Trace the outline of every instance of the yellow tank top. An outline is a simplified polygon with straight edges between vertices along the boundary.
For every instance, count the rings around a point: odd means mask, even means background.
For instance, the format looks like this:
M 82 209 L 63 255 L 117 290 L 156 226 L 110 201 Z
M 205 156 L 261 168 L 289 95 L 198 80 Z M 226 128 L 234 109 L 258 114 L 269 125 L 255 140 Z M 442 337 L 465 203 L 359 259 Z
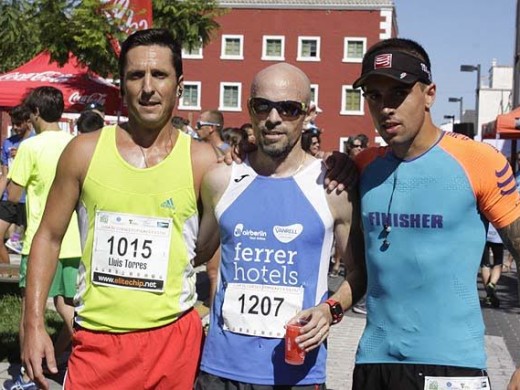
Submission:
M 77 322 L 80 326 L 93 330 L 113 332 L 126 332 L 163 326 L 174 321 L 184 312 L 192 307 L 196 301 L 195 274 L 190 261 L 194 254 L 195 239 L 198 232 L 197 198 L 194 189 L 190 150 L 191 138 L 181 131 L 172 150 L 165 160 L 153 167 L 142 169 L 132 166 L 123 159 L 116 147 L 116 126 L 108 126 L 102 130 L 83 185 L 79 207 L 80 226 L 84 248 L 79 274 L 79 284 L 76 299 Z

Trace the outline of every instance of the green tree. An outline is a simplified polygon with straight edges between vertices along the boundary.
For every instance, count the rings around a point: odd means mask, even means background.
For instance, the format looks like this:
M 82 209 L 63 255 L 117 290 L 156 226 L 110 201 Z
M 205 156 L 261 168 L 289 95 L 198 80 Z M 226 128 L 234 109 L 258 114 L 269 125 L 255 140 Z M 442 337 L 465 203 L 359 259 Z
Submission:
M 2 72 L 17 67 L 31 58 L 43 49 L 38 38 L 40 34 L 38 25 L 33 24 L 31 17 L 34 13 L 33 4 L 25 0 L 3 1 L 0 0 L 0 59 L 0 72 Z
M 110 39 L 122 41 L 126 35 L 120 30 L 125 23 L 125 18 L 107 18 L 107 13 L 118 13 L 119 9 L 100 0 L 0 0 L 0 54 L 4 60 L 0 65 L 0 72 L 5 72 L 27 61 L 44 48 L 49 51 L 52 58 L 62 64 L 67 61 L 69 51 L 76 55 L 80 62 L 86 65 L 93 71 L 103 76 L 113 75 L 117 74 L 117 59 Z M 215 0 L 153 0 L 153 27 L 167 28 L 189 48 L 199 45 L 201 38 L 204 45 L 208 43 L 212 34 L 220 26 L 213 20 L 224 12 Z

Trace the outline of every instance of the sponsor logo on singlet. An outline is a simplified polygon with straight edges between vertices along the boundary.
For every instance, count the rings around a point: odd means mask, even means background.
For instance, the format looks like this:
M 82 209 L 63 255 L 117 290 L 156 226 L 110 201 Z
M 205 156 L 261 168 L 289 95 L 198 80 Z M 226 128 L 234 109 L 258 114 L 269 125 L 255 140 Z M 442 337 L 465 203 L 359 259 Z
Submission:
M 273 227 L 273 231 L 274 235 L 280 242 L 284 243 L 288 243 L 292 241 L 296 238 L 301 234 L 303 230 L 303 226 L 300 224 L 294 224 L 287 226 L 280 226 L 276 225 Z
M 245 228 L 243 224 L 239 223 L 235 226 L 234 231 L 234 236 L 237 237 L 246 237 L 252 240 L 265 240 L 267 237 L 267 232 L 266 232 L 262 230 L 256 230 Z

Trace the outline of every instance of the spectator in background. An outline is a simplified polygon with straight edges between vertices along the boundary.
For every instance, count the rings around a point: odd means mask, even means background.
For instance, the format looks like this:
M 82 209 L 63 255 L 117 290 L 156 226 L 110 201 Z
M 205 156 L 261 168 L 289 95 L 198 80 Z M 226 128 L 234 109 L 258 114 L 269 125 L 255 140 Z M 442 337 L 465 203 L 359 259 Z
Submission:
M 239 145 L 243 142 L 247 140 L 247 133 L 241 128 L 232 127 L 228 127 L 224 129 L 223 128 L 222 135 L 223 141 L 232 147 L 238 146 Z
M 86 105 L 84 111 L 91 111 L 95 112 L 99 115 L 100 115 L 103 120 L 104 120 L 105 116 L 105 110 L 104 106 L 100 103 L 96 102 L 91 102 Z
M 241 126 L 241 130 L 245 132 L 247 136 L 247 142 L 252 145 L 256 145 L 256 137 L 255 137 L 253 128 L 251 123 L 246 123 Z
M 360 140 L 362 144 L 362 148 L 364 149 L 368 147 L 369 143 L 369 137 L 362 133 L 359 134 L 355 137 Z
M 0 202 L 0 263 L 10 263 L 7 247 L 17 253 L 21 253 L 23 231 L 26 224 L 25 201 L 25 193 L 18 204 L 8 201 L 7 186 L 7 177 L 17 152 L 18 148 L 22 141 L 34 134 L 30 119 L 30 110 L 22 104 L 13 108 L 10 113 L 13 135 L 5 140 L 2 145 L 1 154 L 1 162 L 0 193 L 2 193 L 2 199 Z M 4 245 L 4 239 L 12 223 L 17 226 L 10 239 Z
M 33 89 L 24 100 L 24 104 L 30 111 L 30 119 L 37 134 L 21 144 L 9 173 L 8 199 L 15 203 L 19 202 L 23 193 L 27 191 L 27 228 L 25 234 L 19 273 L 20 277 L 19 286 L 22 292 L 20 330 L 19 334 L 22 356 L 25 352 L 25 333 L 24 322 L 26 318 L 26 309 L 25 290 L 28 285 L 27 281 L 29 257 L 35 234 L 40 227 L 49 191 L 55 177 L 58 162 L 65 147 L 74 138 L 70 134 L 61 130 L 59 122 L 64 110 L 63 93 L 50 85 Z M 55 344 L 55 356 L 66 361 L 67 357 L 64 353 L 70 343 L 73 332 L 72 324 L 74 313 L 73 298 L 76 292 L 76 282 L 81 253 L 80 239 L 76 214 L 72 217 L 64 218 L 63 244 L 57 247 L 55 261 L 58 263 L 48 290 L 39 292 L 53 298 L 55 306 L 63 321 L 63 328 Z M 18 377 L 4 388 L 12 390 L 37 388 L 22 371 Z M 49 270 L 54 268 L 48 264 Z
M 367 148 L 368 144 L 363 142 L 366 136 L 362 135 L 362 136 L 358 135 L 357 136 L 351 137 L 349 138 L 347 142 L 348 148 L 348 154 L 350 158 L 355 159 L 358 154 L 363 150 Z
M 81 113 L 76 122 L 77 130 L 80 134 L 91 132 L 101 129 L 104 125 L 104 121 L 102 117 L 97 110 L 86 110 Z
M 197 123 L 196 132 L 202 140 L 211 144 L 216 151 L 218 156 L 224 156 L 230 148 L 230 145 L 223 141 L 221 133 L 224 125 L 224 121 L 223 114 L 217 110 L 209 110 L 202 112 Z
M 483 302 L 484 306 L 498 308 L 500 305 L 500 301 L 496 294 L 496 287 L 501 276 L 504 253 L 504 245 L 496 229 L 490 224 L 488 229 L 487 238 L 481 262 L 481 277 L 486 293 L 486 297 Z M 492 258 L 490 255 L 490 250 L 492 253 Z
M 171 121 L 172 125 L 177 129 L 189 135 L 193 138 L 199 140 L 201 140 L 200 139 L 197 133 L 191 127 L 188 120 L 183 118 L 179 116 L 174 116 Z
M 304 123 L 303 128 L 305 130 L 319 130 L 318 125 L 317 127 L 316 122 L 317 116 L 323 111 L 313 102 L 311 102 L 309 106 L 310 106 L 311 113 Z
M 309 153 L 313 156 L 317 157 L 320 151 L 320 133 L 319 129 L 310 129 L 308 130 L 304 130 L 301 141 L 302 147 L 303 150 Z

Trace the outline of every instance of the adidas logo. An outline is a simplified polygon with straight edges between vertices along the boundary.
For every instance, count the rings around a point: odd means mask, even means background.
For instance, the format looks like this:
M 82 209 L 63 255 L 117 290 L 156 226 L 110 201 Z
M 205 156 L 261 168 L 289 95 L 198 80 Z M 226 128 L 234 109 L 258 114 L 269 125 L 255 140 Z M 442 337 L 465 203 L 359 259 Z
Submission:
M 172 198 L 170 198 L 161 203 L 160 207 L 162 208 L 173 209 L 174 211 L 175 207 L 174 203 L 172 199 Z

